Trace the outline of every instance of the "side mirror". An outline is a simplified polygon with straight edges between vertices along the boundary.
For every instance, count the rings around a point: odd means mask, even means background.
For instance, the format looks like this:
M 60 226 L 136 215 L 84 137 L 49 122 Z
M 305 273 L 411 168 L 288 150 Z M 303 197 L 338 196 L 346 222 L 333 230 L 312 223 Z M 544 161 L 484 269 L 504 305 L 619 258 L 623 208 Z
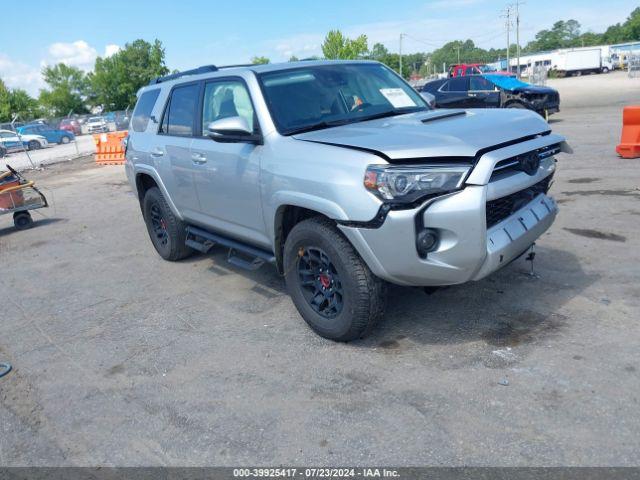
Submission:
M 262 135 L 253 133 L 247 121 L 242 117 L 238 116 L 234 116 L 217 120 L 207 125 L 208 136 L 215 141 L 222 143 L 249 143 L 261 145 L 263 141 Z
M 420 95 L 432 109 L 436 109 L 436 100 L 435 96 L 427 92 L 419 92 Z

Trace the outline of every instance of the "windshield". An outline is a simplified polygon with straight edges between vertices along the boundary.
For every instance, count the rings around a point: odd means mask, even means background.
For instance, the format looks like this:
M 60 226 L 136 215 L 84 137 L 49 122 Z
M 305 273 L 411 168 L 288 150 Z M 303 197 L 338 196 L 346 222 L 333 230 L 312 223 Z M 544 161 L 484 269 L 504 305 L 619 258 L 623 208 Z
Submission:
M 101 122 L 102 120 L 102 118 L 100 117 L 91 117 L 89 120 L 89 122 Z
M 480 68 L 481 72 L 486 73 L 497 72 L 497 69 L 494 67 L 487 65 L 482 65 L 478 67 Z
M 388 68 L 380 64 L 354 63 L 345 63 L 303 67 L 282 71 L 268 72 L 259 75 L 265 99 L 279 132 L 285 135 L 388 116 L 430 109 L 426 103 L 415 90 L 410 87 Z

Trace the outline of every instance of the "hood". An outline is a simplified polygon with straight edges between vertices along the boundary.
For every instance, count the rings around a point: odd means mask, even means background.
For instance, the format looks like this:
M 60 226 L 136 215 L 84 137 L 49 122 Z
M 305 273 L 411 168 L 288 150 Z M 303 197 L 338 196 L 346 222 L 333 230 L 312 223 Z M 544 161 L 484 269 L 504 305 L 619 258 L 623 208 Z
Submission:
M 476 109 L 472 110 L 438 110 L 426 112 L 420 112 L 344 125 L 293 135 L 295 139 L 365 150 L 380 154 L 390 161 L 415 158 L 436 157 L 474 157 L 479 151 L 526 137 L 548 132 L 550 128 L 543 118 L 531 111 L 522 109 Z
M 519 93 L 542 94 L 554 94 L 558 92 L 554 89 L 549 87 L 530 85 L 514 89 L 514 92 Z

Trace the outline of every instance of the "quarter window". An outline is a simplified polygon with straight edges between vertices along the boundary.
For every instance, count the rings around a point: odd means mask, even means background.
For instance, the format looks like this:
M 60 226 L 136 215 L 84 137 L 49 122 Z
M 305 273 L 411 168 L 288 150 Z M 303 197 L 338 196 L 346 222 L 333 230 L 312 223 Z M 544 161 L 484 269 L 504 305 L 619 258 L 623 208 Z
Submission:
M 199 89 L 199 84 L 191 84 L 174 88 L 171 95 L 167 109 L 165 111 L 161 129 L 161 133 L 179 136 L 193 136 L 194 132 L 194 122 L 196 114 L 196 108 L 198 103 Z
M 133 130 L 137 132 L 142 132 L 146 130 L 154 106 L 159 94 L 160 89 L 155 89 L 143 93 L 140 97 L 134 111 L 131 124 Z
M 239 116 L 245 119 L 251 130 L 254 131 L 254 111 L 249 94 L 243 82 L 236 80 L 228 80 L 226 81 L 212 82 L 205 84 L 202 118 L 202 130 L 201 135 L 207 136 L 207 128 L 208 124 L 214 121 L 225 118 Z

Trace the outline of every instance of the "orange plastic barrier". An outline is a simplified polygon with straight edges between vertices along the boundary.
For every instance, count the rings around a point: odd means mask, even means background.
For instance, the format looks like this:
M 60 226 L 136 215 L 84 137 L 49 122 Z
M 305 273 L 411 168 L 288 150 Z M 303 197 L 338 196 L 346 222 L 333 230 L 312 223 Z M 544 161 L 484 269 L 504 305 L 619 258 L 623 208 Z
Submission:
M 636 158 L 640 157 L 640 106 L 626 106 L 623 111 L 623 122 L 621 142 L 616 148 L 617 153 L 624 158 Z
M 96 146 L 96 150 L 95 159 L 97 164 L 106 165 L 120 165 L 125 163 L 125 153 L 122 141 L 128 135 L 128 131 L 110 132 L 112 133 L 95 134 L 93 135 Z

